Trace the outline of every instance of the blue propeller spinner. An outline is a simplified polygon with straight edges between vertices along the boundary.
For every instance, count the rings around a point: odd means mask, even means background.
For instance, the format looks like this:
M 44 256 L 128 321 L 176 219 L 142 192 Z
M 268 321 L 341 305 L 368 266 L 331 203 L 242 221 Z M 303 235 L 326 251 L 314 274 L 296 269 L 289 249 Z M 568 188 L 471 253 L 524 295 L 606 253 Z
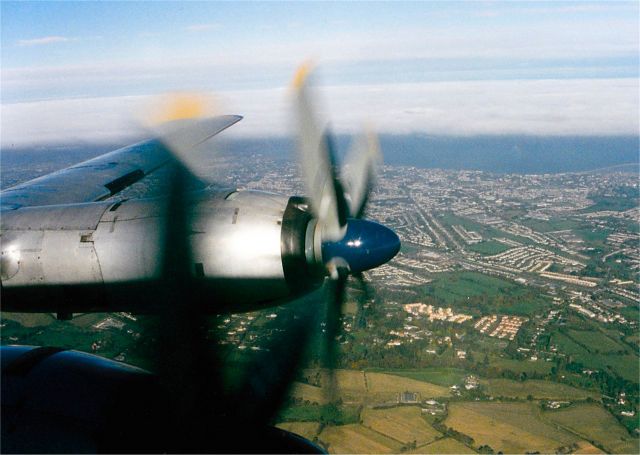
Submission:
M 322 242 L 322 256 L 325 263 L 334 258 L 340 257 L 346 261 L 351 273 L 359 273 L 379 266 L 387 262 L 397 254 L 400 248 L 400 239 L 394 231 L 382 225 L 372 221 L 362 219 L 350 218 L 347 221 L 347 228 L 345 236 L 338 242 Z

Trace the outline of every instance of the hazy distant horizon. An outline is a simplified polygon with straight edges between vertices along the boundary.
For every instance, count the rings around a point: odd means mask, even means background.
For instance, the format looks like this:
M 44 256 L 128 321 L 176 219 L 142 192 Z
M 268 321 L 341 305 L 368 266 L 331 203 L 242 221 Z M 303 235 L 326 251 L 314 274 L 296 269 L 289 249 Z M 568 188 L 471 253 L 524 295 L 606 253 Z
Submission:
M 384 164 L 425 168 L 460 170 L 475 170 L 495 173 L 516 174 L 537 174 L 571 172 L 585 172 L 618 166 L 629 166 L 631 173 L 640 171 L 640 136 L 621 135 L 615 136 L 569 136 L 493 135 L 469 136 L 453 136 L 418 134 L 381 134 L 379 138 L 384 155 Z M 57 168 L 63 168 L 144 139 L 139 137 L 124 141 L 105 143 L 79 143 L 43 145 L 30 147 L 0 147 L 0 157 L 3 182 L 1 187 L 6 187 L 4 180 L 16 166 L 36 165 L 40 163 L 59 164 Z M 291 137 L 237 138 L 226 138 L 221 135 L 220 147 L 225 158 L 237 156 L 259 154 L 268 159 L 295 161 L 294 142 Z M 339 153 L 344 153 L 349 147 L 350 135 L 336 135 L 336 142 Z

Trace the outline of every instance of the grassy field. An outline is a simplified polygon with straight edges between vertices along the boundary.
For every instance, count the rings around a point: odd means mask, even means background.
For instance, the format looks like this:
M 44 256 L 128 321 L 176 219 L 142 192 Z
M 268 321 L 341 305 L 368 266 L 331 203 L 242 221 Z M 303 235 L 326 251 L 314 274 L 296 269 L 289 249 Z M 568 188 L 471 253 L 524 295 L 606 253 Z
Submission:
M 359 407 L 355 406 L 342 406 L 320 405 L 301 404 L 284 407 L 278 415 L 277 420 L 281 422 L 318 422 L 325 421 L 337 425 L 342 425 L 355 423 L 359 423 Z
M 629 304 L 629 305 L 621 309 L 620 313 L 626 318 L 630 320 L 639 320 L 640 318 L 640 309 L 637 305 L 633 304 Z
M 17 344 L 39 346 L 53 346 L 87 352 L 92 352 L 91 344 L 98 340 L 102 342 L 97 354 L 104 357 L 112 359 L 122 353 L 126 353 L 125 361 L 144 368 L 148 368 L 152 362 L 147 359 L 135 357 L 136 339 L 124 330 L 113 329 L 105 330 L 93 329 L 92 325 L 104 318 L 104 314 L 91 314 L 81 315 L 70 321 L 61 321 L 50 319 L 52 315 L 26 315 L 22 318 L 13 313 L 10 320 L 4 313 L 2 321 L 5 325 L 0 332 L 0 341 L 4 344 Z M 30 326 L 21 325 L 24 323 Z
M 596 247 L 605 247 L 604 243 L 606 239 L 612 231 L 610 229 L 602 228 L 594 228 L 587 227 L 573 230 L 574 233 L 585 241 L 587 245 L 585 246 Z
M 552 333 L 552 342 L 558 345 L 561 352 L 571 355 L 574 361 L 579 362 L 587 367 L 597 369 L 608 369 L 630 381 L 638 382 L 638 356 L 634 354 L 621 354 L 592 353 L 578 344 L 571 338 L 559 332 Z
M 510 234 L 490 226 L 481 224 L 467 218 L 456 216 L 451 213 L 444 213 L 442 216 L 437 218 L 444 226 L 460 225 L 468 230 L 477 232 L 485 239 L 489 238 L 492 239 L 498 237 L 508 238 L 524 244 L 529 244 L 533 243 L 530 239 Z M 456 235 L 451 228 L 449 228 L 453 235 Z
M 430 284 L 425 285 L 423 292 L 440 300 L 446 305 L 459 304 L 465 305 L 469 298 L 484 297 L 491 300 L 492 308 L 501 313 L 530 315 L 531 313 L 547 303 L 546 299 L 537 294 L 532 293 L 528 287 L 495 277 L 475 272 L 439 273 Z
M 341 399 L 347 402 L 354 402 L 359 403 L 365 401 L 367 394 L 365 386 L 363 371 L 349 370 L 335 370 L 334 375 L 339 395 Z M 330 377 L 327 370 L 312 369 L 304 370 L 304 375 L 312 385 L 315 381 L 319 381 L 319 387 L 307 384 L 306 387 L 300 387 L 297 382 L 293 391 L 293 396 L 320 403 L 324 403 L 327 397 L 327 392 L 322 388 L 330 383 Z
M 566 431 L 560 430 L 542 420 L 539 416 L 539 409 L 536 403 L 463 402 L 450 404 L 449 414 L 444 423 L 459 432 L 474 438 L 474 446 L 489 445 L 495 451 L 501 451 L 505 453 L 522 453 L 528 451 L 539 451 L 545 453 L 554 453 L 557 448 L 577 442 L 580 438 Z
M 390 374 L 374 372 L 365 372 L 357 370 L 336 370 L 335 375 L 339 397 L 346 403 L 355 404 L 378 403 L 384 401 L 394 401 L 399 393 L 407 391 L 418 392 L 422 399 L 446 396 L 450 395 L 449 388 L 423 381 Z M 295 398 L 321 404 L 326 402 L 327 394 L 323 388 L 313 385 L 296 382 L 291 390 L 290 395 Z M 319 378 L 320 386 L 329 384 L 329 379 L 324 370 L 316 370 L 308 369 L 303 373 L 310 383 Z
M 465 246 L 466 248 L 472 251 L 485 255 L 495 255 L 507 251 L 510 247 L 499 242 L 492 240 L 484 241 L 479 243 Z
M 599 399 L 599 393 L 595 391 L 589 391 L 550 381 L 537 380 L 517 381 L 506 379 L 487 379 L 480 382 L 485 386 L 489 395 L 525 399 L 530 395 L 536 399 L 580 400 L 590 397 L 594 399 Z
M 522 224 L 540 232 L 549 232 L 565 230 L 572 230 L 577 228 L 581 225 L 580 221 L 562 218 L 552 218 L 548 220 L 528 219 L 519 220 Z
M 446 387 L 450 387 L 452 385 L 461 383 L 467 375 L 467 374 L 464 370 L 456 368 L 438 367 L 433 368 L 413 369 L 372 369 L 367 371 L 383 373 L 395 375 L 415 380 L 427 382 Z
M 584 212 L 609 211 L 624 211 L 635 207 L 638 205 L 637 192 L 628 197 L 621 197 L 621 195 L 610 196 L 596 195 L 590 195 L 589 198 L 593 200 L 594 204 L 582 210 Z
M 426 445 L 418 447 L 405 453 L 416 454 L 472 454 L 476 452 L 453 438 L 442 438 Z
M 636 383 L 640 383 L 640 379 L 638 375 L 638 369 L 639 359 L 638 355 L 633 354 L 621 355 L 615 355 L 599 354 L 594 356 L 593 356 L 597 362 L 601 367 L 605 367 L 611 370 L 625 379 Z
M 421 399 L 447 396 L 451 393 L 448 388 L 433 384 L 412 379 L 381 373 L 366 373 L 368 389 L 368 395 L 377 400 L 393 400 L 397 394 L 405 391 L 418 392 Z
M 586 441 L 582 441 L 577 443 L 577 449 L 573 452 L 575 453 L 588 455 L 589 454 L 600 454 L 605 453 L 605 452 Z
M 584 346 L 591 352 L 593 353 L 597 352 L 604 353 L 616 352 L 625 348 L 604 334 L 598 331 L 568 330 L 567 335 L 575 341 Z
M 548 411 L 543 414 L 544 418 L 580 436 L 588 441 L 593 441 L 604 448 L 607 452 L 618 453 L 639 453 L 638 440 L 631 437 L 623 427 L 617 422 L 613 416 L 600 406 L 595 404 L 581 404 L 555 411 Z
M 292 386 L 289 394 L 293 397 L 297 398 L 303 401 L 308 401 L 311 403 L 325 404 L 326 400 L 326 395 L 321 387 L 318 387 L 303 383 L 298 382 L 294 382 Z
M 299 435 L 309 440 L 313 440 L 314 437 L 317 436 L 321 425 L 317 422 L 282 422 L 275 426 Z
M 541 374 L 549 374 L 553 365 L 551 362 L 547 362 L 543 360 L 529 361 L 531 360 L 519 360 L 503 358 L 502 357 L 490 356 L 490 365 L 498 368 L 512 371 L 518 375 L 523 372 L 529 375 L 535 372 Z
M 319 436 L 319 442 L 327 449 L 329 453 L 370 453 L 374 454 L 383 453 L 399 453 L 402 446 L 402 444 L 361 425 L 357 424 L 351 425 L 325 427 Z
M 558 331 L 553 333 L 551 339 L 552 343 L 556 344 L 560 348 L 561 352 L 572 355 L 588 356 L 589 352 L 584 348 L 578 344 L 572 339 L 566 335 Z
M 517 286 L 509 282 L 475 272 L 462 272 L 460 273 L 446 273 L 438 274 L 426 287 L 428 293 L 448 304 L 466 300 L 468 297 L 472 297 L 486 295 L 489 297 L 494 297 L 503 292 L 515 290 Z
M 394 408 L 373 410 L 375 409 L 367 409 L 363 411 L 361 417 L 362 421 L 362 425 L 386 436 L 403 444 L 407 444 L 415 441 L 418 446 L 423 445 L 436 440 L 441 434 L 428 424 L 422 416 L 420 408 L 412 406 L 403 406 Z
M 353 391 L 357 393 L 366 393 L 366 388 L 365 375 L 363 371 L 345 370 L 337 370 L 335 371 L 337 383 L 340 389 L 343 389 Z
M 637 350 L 640 346 L 640 334 L 635 333 L 637 334 L 632 334 L 625 337 L 624 340 L 627 343 L 632 344 Z
M 51 313 L 20 313 L 2 312 L 2 321 L 9 320 L 17 322 L 23 326 L 29 328 L 47 326 L 55 322 L 56 320 L 55 315 Z

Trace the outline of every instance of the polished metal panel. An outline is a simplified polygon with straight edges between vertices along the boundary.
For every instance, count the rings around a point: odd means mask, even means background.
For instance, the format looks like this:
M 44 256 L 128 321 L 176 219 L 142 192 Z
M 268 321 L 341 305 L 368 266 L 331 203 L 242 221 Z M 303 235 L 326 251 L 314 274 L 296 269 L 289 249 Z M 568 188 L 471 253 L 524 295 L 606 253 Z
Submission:
M 25 207 L 19 210 L 3 212 L 0 218 L 0 228 L 2 232 L 19 230 L 92 230 L 96 228 L 104 212 L 112 206 L 113 202 L 103 202 L 99 203 L 90 203 L 46 206 L 42 207 Z
M 70 284 L 94 284 L 102 281 L 97 255 L 92 242 L 83 241 L 82 237 L 88 234 L 82 231 L 56 231 L 50 230 L 45 232 L 39 257 L 44 279 L 42 283 L 47 285 Z
M 41 262 L 39 260 L 44 235 L 44 231 L 2 231 L 0 249 L 0 274 L 3 286 L 10 285 L 39 285 L 44 283 L 44 275 Z
M 102 280 L 96 254 L 91 243 L 91 235 L 103 214 L 113 203 L 91 203 L 57 206 L 34 207 L 2 212 L 1 225 L 2 286 L 76 284 L 101 282 Z
M 44 286 L 41 300 L 46 304 L 47 286 L 62 286 L 85 285 L 98 286 L 104 291 L 94 290 L 109 308 L 122 307 L 122 294 L 113 294 L 108 290 L 114 286 L 149 282 L 161 278 L 164 251 L 172 246 L 167 244 L 163 234 L 167 223 L 167 199 L 155 199 L 26 208 L 3 212 L 1 255 L 2 287 L 15 293 L 21 289 L 31 292 L 39 286 Z M 193 267 L 191 271 L 203 284 L 203 301 L 210 305 L 256 304 L 285 299 L 292 294 L 285 277 L 282 256 L 282 221 L 289 197 L 255 191 L 217 192 L 206 191 L 193 195 L 190 216 L 190 238 Z M 72 290 L 68 288 L 61 293 L 62 304 L 66 304 Z M 82 302 L 67 302 L 75 308 L 81 308 Z M 306 223 L 301 235 L 306 231 Z
M 115 212 L 107 211 L 93 235 L 93 242 L 99 261 L 105 283 L 112 283 L 147 280 L 159 277 L 162 258 L 162 239 L 161 234 L 165 221 L 164 217 L 159 216 L 163 210 L 164 200 L 154 200 L 150 201 L 135 201 L 123 203 Z
M 74 230 L 34 230 L 32 231 L 3 231 L 1 248 L 2 284 L 5 287 L 31 285 L 85 284 L 94 284 L 102 281 L 99 264 L 92 242 L 86 240 L 90 235 L 90 231 Z
M 200 201 L 195 207 L 192 228 L 194 233 L 191 238 L 194 254 L 194 261 L 203 263 L 205 276 L 219 278 L 284 278 L 282 263 L 280 241 L 282 218 L 288 201 L 287 197 L 268 193 L 253 191 L 239 191 L 231 198 L 222 199 L 212 198 Z

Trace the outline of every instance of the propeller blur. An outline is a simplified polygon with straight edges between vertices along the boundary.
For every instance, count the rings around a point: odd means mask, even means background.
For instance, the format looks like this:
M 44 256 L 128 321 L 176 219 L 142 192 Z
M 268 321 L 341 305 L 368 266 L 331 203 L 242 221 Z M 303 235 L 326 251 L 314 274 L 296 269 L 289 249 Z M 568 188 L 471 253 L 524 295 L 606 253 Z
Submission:
M 255 191 L 188 191 L 187 181 L 197 173 L 199 165 L 192 149 L 241 120 L 241 116 L 198 117 L 206 110 L 197 98 L 167 103 L 171 110 L 156 117 L 164 121 L 151 127 L 155 139 L 135 144 L 3 191 L 0 195 L 0 274 L 3 312 L 55 312 L 63 319 L 75 313 L 123 311 L 158 315 L 158 327 L 147 334 L 153 342 L 155 367 L 152 373 L 87 354 L 46 347 L 2 347 L 2 440 L 6 450 L 20 452 L 208 452 L 317 453 L 323 450 L 308 441 L 272 426 L 312 337 L 311 327 L 325 326 L 324 365 L 335 368 L 335 347 L 348 277 L 352 275 L 369 295 L 362 273 L 390 261 L 400 249 L 400 239 L 391 229 L 364 218 L 381 155 L 374 135 L 370 132 L 355 141 L 340 169 L 329 128 L 318 123 L 310 93 L 308 67 L 303 67 L 295 78 L 294 103 L 298 125 L 298 155 L 307 195 L 291 197 Z M 295 313 L 286 330 L 276 331 L 272 343 L 247 367 L 248 374 L 230 390 L 224 380 L 217 335 L 207 332 L 207 313 L 241 312 L 287 303 Z M 164 166 L 172 166 L 169 195 L 151 199 L 110 199 L 129 186 Z M 325 284 L 326 305 L 314 305 L 303 297 L 316 293 Z M 328 389 L 333 403 L 335 379 L 332 373 Z M 252 437 L 231 437 L 238 428 Z
M 242 119 L 238 116 L 198 117 L 204 110 L 191 96 L 186 102 L 166 103 L 171 111 L 160 117 L 166 121 L 151 127 L 158 139 L 139 143 L 2 191 L 0 274 L 5 312 L 53 312 L 64 315 L 80 312 L 126 311 L 134 313 L 157 312 L 158 284 L 163 278 L 162 265 L 168 248 L 166 227 L 178 208 L 169 198 L 104 201 L 163 166 L 180 163 L 190 175 L 199 167 L 191 150 Z M 283 196 L 255 191 L 204 191 L 184 193 L 188 241 L 184 242 L 192 260 L 187 266 L 200 291 L 194 296 L 200 309 L 208 313 L 235 312 L 280 304 L 317 289 L 327 275 L 335 277 L 336 265 L 353 274 L 376 267 L 390 260 L 399 251 L 399 239 L 391 230 L 363 218 L 381 155 L 373 133 L 357 139 L 346 157 L 344 169 L 339 169 L 330 131 L 317 121 L 311 97 L 309 69 L 304 66 L 295 78 L 294 105 L 298 120 L 299 163 L 307 192 L 306 198 Z

